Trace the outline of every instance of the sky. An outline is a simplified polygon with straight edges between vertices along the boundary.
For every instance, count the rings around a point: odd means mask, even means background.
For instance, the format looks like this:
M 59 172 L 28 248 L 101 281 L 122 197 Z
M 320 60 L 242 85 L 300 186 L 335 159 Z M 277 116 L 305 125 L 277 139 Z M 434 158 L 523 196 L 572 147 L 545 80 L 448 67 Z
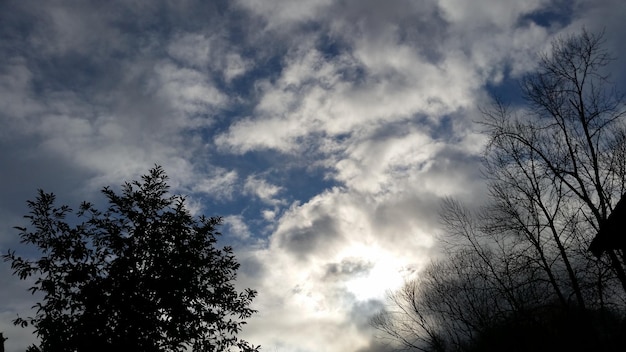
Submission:
M 538 53 L 548 51 L 552 39 L 586 30 L 605 31 L 606 47 L 617 57 L 610 67 L 616 84 L 626 83 L 626 21 L 626 3 L 621 0 L 342 0 L 120 1 L 0 1 L 0 252 L 19 247 L 15 225 L 23 225 L 27 199 L 34 199 L 38 187 L 56 194 L 60 202 L 76 206 L 83 200 L 101 201 L 100 188 L 138 178 L 157 163 L 168 173 L 173 192 L 187 195 L 189 208 L 196 214 L 224 216 L 222 243 L 232 245 L 241 264 L 236 286 L 259 291 L 253 306 L 257 311 L 240 336 L 269 352 L 386 352 L 394 347 L 378 337 L 368 321 L 385 305 L 385 294 L 414 276 L 437 255 L 438 211 L 442 198 L 453 197 L 469 204 L 479 204 L 487 198 L 479 161 L 485 140 L 476 123 L 481 117 L 480 111 L 495 95 L 517 105 L 520 101 L 516 80 L 535 68 Z M 0 331 L 5 331 L 7 352 L 23 351 L 33 340 L 32 330 L 11 326 L 15 314 L 28 315 L 35 298 L 25 291 L 29 284 L 12 277 L 8 263 L 0 263 Z

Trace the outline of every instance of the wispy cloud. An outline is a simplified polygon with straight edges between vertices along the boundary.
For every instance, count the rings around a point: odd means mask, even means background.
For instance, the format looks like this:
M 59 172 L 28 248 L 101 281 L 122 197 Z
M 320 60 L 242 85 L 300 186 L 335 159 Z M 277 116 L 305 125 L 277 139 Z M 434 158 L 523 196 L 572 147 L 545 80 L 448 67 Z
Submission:
M 251 175 L 246 178 L 243 188 L 244 194 L 252 195 L 258 197 L 261 201 L 270 205 L 278 205 L 285 202 L 282 200 L 275 197 L 284 189 L 282 187 L 269 183 L 265 180 L 257 177 L 258 176 Z

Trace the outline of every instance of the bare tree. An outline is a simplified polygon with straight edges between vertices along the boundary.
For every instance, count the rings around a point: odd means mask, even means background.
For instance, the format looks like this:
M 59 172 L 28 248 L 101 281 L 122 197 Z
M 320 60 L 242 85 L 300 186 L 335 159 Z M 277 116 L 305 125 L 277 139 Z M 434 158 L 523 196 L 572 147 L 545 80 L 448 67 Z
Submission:
M 578 305 L 585 306 L 583 277 L 587 274 L 592 258 L 587 250 L 600 225 L 605 222 L 625 189 L 626 161 L 623 151 L 625 145 L 624 118 L 626 111 L 621 95 L 617 94 L 603 70 L 612 58 L 603 47 L 602 34 L 596 35 L 584 31 L 579 35 L 559 39 L 553 42 L 551 54 L 541 55 L 538 71 L 523 78 L 522 89 L 526 103 L 524 110 L 512 111 L 500 103 L 484 111 L 486 132 L 490 140 L 485 157 L 486 172 L 491 182 L 491 192 L 498 211 L 504 211 L 511 220 L 507 227 L 520 229 L 535 246 L 538 254 L 548 256 L 548 263 L 558 259 L 559 265 L 553 269 L 554 283 L 573 294 Z M 607 249 L 611 267 L 626 291 L 626 279 L 622 254 L 620 259 L 613 249 Z
M 489 302 L 493 297 L 485 291 L 478 289 L 479 286 L 488 287 L 482 282 L 467 279 L 476 275 L 476 268 L 470 265 L 468 258 L 458 254 L 453 260 L 431 263 L 422 273 L 418 279 L 408 282 L 399 290 L 389 296 L 391 304 L 390 309 L 379 314 L 374 320 L 374 325 L 387 336 L 400 343 L 405 349 L 420 351 L 436 351 L 440 352 L 457 349 L 469 339 L 479 327 L 486 323 Z
M 532 335 L 545 327 L 557 345 L 566 336 L 574 341 L 572 349 L 593 346 L 613 346 L 614 340 L 594 331 L 590 322 L 609 311 L 623 314 L 626 289 L 625 254 L 620 246 L 602 245 L 616 240 L 596 240 L 591 253 L 590 244 L 600 229 L 614 226 L 608 219 L 626 190 L 626 107 L 604 71 L 611 58 L 603 46 L 603 34 L 582 33 L 554 41 L 551 52 L 540 56 L 538 69 L 524 78 L 521 83 L 526 104 L 521 107 L 510 107 L 499 101 L 483 111 L 485 118 L 481 123 L 489 140 L 483 162 L 490 198 L 488 204 L 478 209 L 469 209 L 451 199 L 445 200 L 440 214 L 444 230 L 440 239 L 445 258 L 430 265 L 419 277 L 391 295 L 389 308 L 374 321 L 375 326 L 405 347 L 425 351 L 456 351 L 479 350 L 506 335 L 505 327 Z

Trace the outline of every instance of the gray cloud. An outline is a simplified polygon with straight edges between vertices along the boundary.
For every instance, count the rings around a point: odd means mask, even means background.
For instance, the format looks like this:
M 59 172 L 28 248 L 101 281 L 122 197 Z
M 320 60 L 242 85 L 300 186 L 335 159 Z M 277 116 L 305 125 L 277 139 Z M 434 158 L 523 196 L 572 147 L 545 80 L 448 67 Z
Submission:
M 325 265 L 325 273 L 323 276 L 322 280 L 329 280 L 333 281 L 340 280 L 344 280 L 347 278 L 365 276 L 369 273 L 373 266 L 372 263 L 359 258 L 347 258 L 338 263 L 330 263 Z
M 360 349 L 355 352 L 389 352 L 398 351 L 399 347 L 394 345 L 391 341 L 378 340 L 374 340 L 366 347 Z
M 2 288 L 0 291 L 0 330 L 8 339 L 5 343 L 5 352 L 13 352 L 24 351 L 26 346 L 33 342 L 33 330 L 32 326 L 25 329 L 12 324 L 13 320 L 19 316 L 24 318 L 26 312 L 30 309 L 33 304 L 33 297 L 26 291 L 32 284 L 34 280 L 23 281 L 11 280 L 3 280 Z M 4 278 L 10 277 L 12 273 L 7 266 L 0 266 L 0 276 Z M 0 244 L 0 250 L 6 253 L 6 248 Z
M 336 247 L 341 240 L 341 233 L 339 230 L 337 220 L 328 215 L 324 215 L 313 220 L 310 226 L 291 228 L 289 232 L 285 232 L 282 236 L 278 237 L 278 246 L 284 248 L 300 258 L 306 258 L 309 253 L 314 253 L 319 251 L 324 247 Z

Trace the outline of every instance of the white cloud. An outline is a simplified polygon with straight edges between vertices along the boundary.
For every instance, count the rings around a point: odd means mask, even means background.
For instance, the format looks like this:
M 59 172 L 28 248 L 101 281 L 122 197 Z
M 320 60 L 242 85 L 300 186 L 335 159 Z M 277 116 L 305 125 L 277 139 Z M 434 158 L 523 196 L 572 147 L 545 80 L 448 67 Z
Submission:
M 241 240 L 248 239 L 251 235 L 250 229 L 248 227 L 243 216 L 241 215 L 231 215 L 223 218 L 224 225 L 228 228 L 228 233 L 233 236 Z
M 295 153 L 301 150 L 298 139 L 309 134 L 323 131 L 328 118 L 335 118 L 328 113 L 333 103 L 340 100 L 345 82 L 342 82 L 343 69 L 351 70 L 354 63 L 349 57 L 341 57 L 328 61 L 323 59 L 322 53 L 310 48 L 305 48 L 290 56 L 281 77 L 277 82 L 261 81 L 257 86 L 261 96 L 254 116 L 240 121 L 231 126 L 227 132 L 217 137 L 216 144 L 239 152 L 244 152 L 257 148 L 268 148 L 277 149 L 284 152 Z
M 215 140 L 218 145 L 242 153 L 257 148 L 275 149 L 287 153 L 297 153 L 303 150 L 302 141 L 313 135 L 332 137 L 337 135 L 367 130 L 398 121 L 409 121 L 416 115 L 427 115 L 434 119 L 471 106 L 477 94 L 476 88 L 487 80 L 459 48 L 451 48 L 446 58 L 432 63 L 413 47 L 395 41 L 393 36 L 376 41 L 357 37 L 352 45 L 355 50 L 329 57 L 316 49 L 312 41 L 301 41 L 286 59 L 280 78 L 274 82 L 265 81 L 258 86 L 260 97 L 254 116 L 242 120 L 234 124 Z
M 206 76 L 203 72 L 188 68 L 179 67 L 167 62 L 156 66 L 155 70 L 159 81 L 154 83 L 155 87 L 163 98 L 170 99 L 172 107 L 185 113 L 192 114 L 198 114 L 213 110 L 224 106 L 229 99 L 209 82 Z
M 245 277 L 244 282 L 260 290 L 255 305 L 260 312 L 244 330 L 245 336 L 264 345 L 268 349 L 276 348 L 288 350 L 319 351 L 319 341 L 324 341 L 324 347 L 329 351 L 354 350 L 367 346 L 369 337 L 350 316 L 351 312 L 370 299 L 383 299 L 386 290 L 401 284 L 403 279 L 413 274 L 428 259 L 428 252 L 432 242 L 426 229 L 431 228 L 433 219 L 411 220 L 398 212 L 412 212 L 407 206 L 413 207 L 416 217 L 421 217 L 418 211 L 419 203 L 416 199 L 404 204 L 389 204 L 390 218 L 385 218 L 379 214 L 379 208 L 388 203 L 386 199 L 349 193 L 344 189 L 335 189 L 319 195 L 302 205 L 295 204 L 280 218 L 278 228 L 272 237 L 269 248 L 251 253 L 262 266 L 262 275 L 255 278 Z M 261 326 L 273 326 L 268 330 Z
M 479 0 L 471 3 L 461 0 L 440 0 L 438 3 L 448 21 L 459 25 L 459 27 L 472 29 L 482 27 L 484 31 L 486 26 L 493 26 L 507 29 L 515 25 L 521 15 L 528 14 L 549 4 L 551 0 L 531 0 L 511 2 L 504 2 L 495 0 Z
M 295 2 L 288 0 L 260 1 L 248 0 L 238 0 L 237 2 L 243 7 L 267 19 L 268 23 L 268 27 L 272 28 L 279 25 L 310 21 L 318 19 L 320 9 L 332 3 L 332 0 L 307 0 Z
M 193 185 L 191 189 L 194 192 L 204 193 L 213 197 L 230 199 L 234 191 L 234 188 L 238 179 L 238 175 L 236 171 L 232 170 L 228 170 L 221 168 L 216 168 L 214 171 L 206 175 L 195 175 L 193 182 L 187 182 Z
M 265 180 L 258 177 L 254 175 L 251 175 L 246 178 L 243 188 L 245 194 L 250 194 L 255 196 L 265 203 L 272 205 L 277 205 L 283 202 L 282 200 L 276 198 L 275 196 L 283 190 L 283 188 L 269 183 Z
M 278 213 L 274 210 L 266 209 L 262 211 L 262 217 L 267 221 L 273 222 L 276 216 L 276 213 Z

